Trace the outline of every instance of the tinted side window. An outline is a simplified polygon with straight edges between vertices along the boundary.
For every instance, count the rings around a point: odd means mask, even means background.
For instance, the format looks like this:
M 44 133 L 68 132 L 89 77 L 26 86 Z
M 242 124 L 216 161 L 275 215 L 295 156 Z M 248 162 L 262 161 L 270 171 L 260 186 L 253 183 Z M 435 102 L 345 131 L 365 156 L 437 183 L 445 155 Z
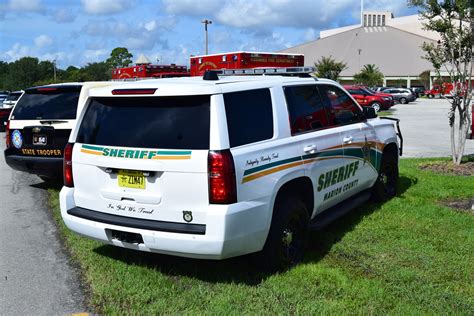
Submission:
M 76 119 L 77 104 L 81 87 L 76 88 L 58 89 L 43 92 L 36 89 L 26 91 L 24 96 L 19 101 L 16 106 L 12 115 L 12 119 L 22 120 L 49 119 Z
M 329 119 L 330 125 L 342 125 L 359 122 L 363 116 L 360 109 L 344 91 L 334 86 L 324 85 L 320 87 L 321 94 L 329 110 Z
M 271 96 L 269 89 L 259 89 L 239 92 L 225 93 L 224 98 L 230 146 L 234 147 L 273 138 L 273 120 Z
M 285 87 L 284 90 L 287 103 L 290 120 L 291 129 L 291 133 L 295 134 L 328 127 L 329 123 L 325 108 L 317 88 L 315 85 L 308 85 L 304 86 L 297 86 Z
M 156 148 L 165 149 L 209 149 L 210 119 L 210 96 L 165 97 L 110 97 L 94 98 L 89 105 L 83 119 L 78 132 L 77 142 L 89 144 L 129 147 Z

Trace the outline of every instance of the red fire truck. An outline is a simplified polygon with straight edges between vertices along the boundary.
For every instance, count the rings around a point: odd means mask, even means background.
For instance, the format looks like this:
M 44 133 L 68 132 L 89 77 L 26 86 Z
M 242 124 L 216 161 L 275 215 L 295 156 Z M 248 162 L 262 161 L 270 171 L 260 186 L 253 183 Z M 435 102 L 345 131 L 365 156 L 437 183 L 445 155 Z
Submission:
M 238 52 L 233 52 L 210 55 L 195 56 L 191 56 L 190 61 L 190 70 L 191 76 L 202 76 L 206 70 L 233 69 L 268 67 L 299 67 L 304 66 L 304 55 L 298 54 L 273 53 L 269 52 L 248 52 L 240 51 Z
M 158 78 L 181 77 L 185 77 L 190 75 L 188 70 L 186 66 L 176 65 L 177 64 L 163 65 L 143 64 L 139 64 L 134 66 L 114 69 L 112 71 L 112 79 L 122 79 L 145 78 Z

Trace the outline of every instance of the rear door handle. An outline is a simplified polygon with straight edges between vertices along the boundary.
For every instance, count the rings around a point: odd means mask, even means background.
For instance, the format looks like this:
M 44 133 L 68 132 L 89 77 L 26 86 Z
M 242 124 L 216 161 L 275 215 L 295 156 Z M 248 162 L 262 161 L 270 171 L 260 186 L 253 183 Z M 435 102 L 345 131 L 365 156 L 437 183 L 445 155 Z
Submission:
M 315 153 L 316 151 L 316 145 L 309 145 L 305 147 L 304 148 L 304 152 L 307 153 Z
M 353 137 L 351 136 L 347 136 L 343 138 L 343 142 L 344 144 L 348 144 L 352 143 Z

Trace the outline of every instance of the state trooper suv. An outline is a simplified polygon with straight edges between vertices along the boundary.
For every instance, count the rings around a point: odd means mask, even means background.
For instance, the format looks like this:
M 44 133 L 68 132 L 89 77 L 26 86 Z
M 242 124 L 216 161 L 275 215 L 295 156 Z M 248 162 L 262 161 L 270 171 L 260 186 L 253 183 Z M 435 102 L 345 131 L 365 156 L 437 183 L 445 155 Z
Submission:
M 399 146 L 394 121 L 377 118 L 372 108 L 361 108 L 340 85 L 330 80 L 276 75 L 254 76 L 218 76 L 212 72 L 202 77 L 149 80 L 91 90 L 65 150 L 64 186 L 60 194 L 60 203 L 63 220 L 70 229 L 82 235 L 121 247 L 193 258 L 220 259 L 252 253 L 269 268 L 276 269 L 288 267 L 301 260 L 308 240 L 308 231 L 326 224 L 339 215 L 372 197 L 378 200 L 387 200 L 397 193 Z M 255 73 L 290 74 L 296 69 L 255 69 Z M 242 74 L 251 70 L 234 70 L 229 72 Z
M 7 121 L 6 130 L 6 148 L 4 152 L 6 163 L 13 169 L 38 175 L 44 181 L 61 180 L 63 176 L 63 150 L 68 141 L 71 130 L 75 124 L 78 104 L 85 99 L 90 88 L 108 85 L 108 82 L 83 82 L 79 83 L 64 83 L 28 88 L 16 104 Z

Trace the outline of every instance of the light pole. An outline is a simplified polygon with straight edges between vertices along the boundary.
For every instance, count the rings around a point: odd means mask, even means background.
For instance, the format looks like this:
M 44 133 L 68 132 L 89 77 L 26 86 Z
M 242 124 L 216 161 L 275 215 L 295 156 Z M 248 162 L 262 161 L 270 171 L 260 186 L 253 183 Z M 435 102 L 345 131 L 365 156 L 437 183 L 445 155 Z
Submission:
M 205 26 L 205 53 L 207 56 L 208 52 L 208 24 L 212 24 L 212 21 L 207 19 L 205 19 L 201 21 Z

